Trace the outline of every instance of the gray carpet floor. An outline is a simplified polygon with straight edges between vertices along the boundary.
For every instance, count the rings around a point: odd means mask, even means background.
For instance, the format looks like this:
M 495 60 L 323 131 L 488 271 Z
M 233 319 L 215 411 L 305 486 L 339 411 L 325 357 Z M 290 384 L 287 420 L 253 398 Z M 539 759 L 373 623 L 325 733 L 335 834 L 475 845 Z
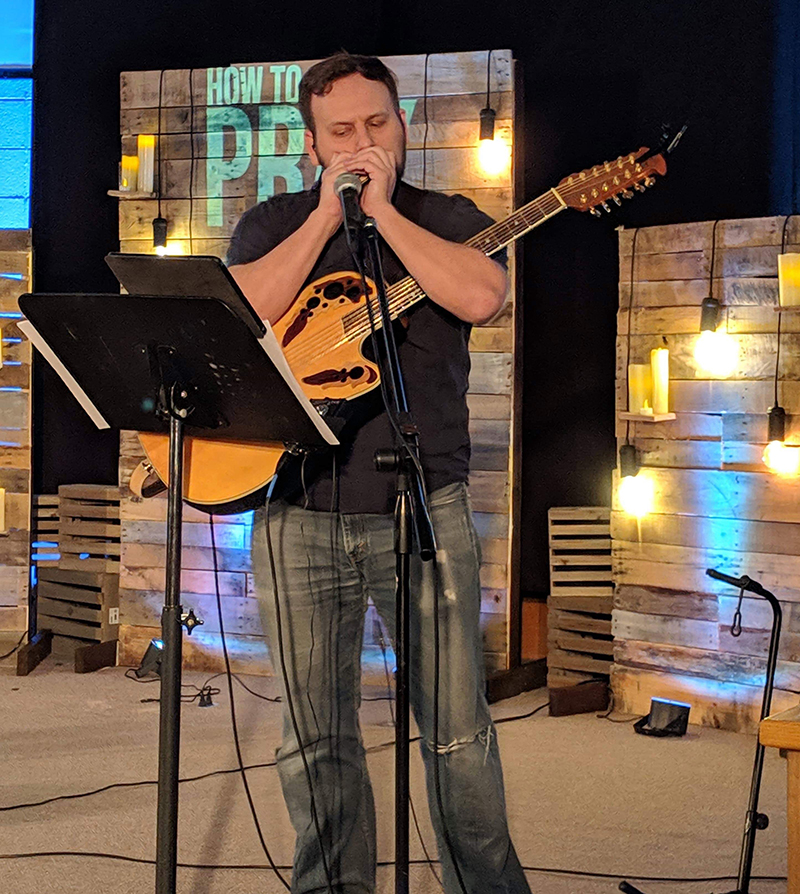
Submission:
M 616 891 L 619 878 L 643 876 L 713 877 L 736 875 L 755 742 L 754 737 L 695 727 L 683 739 L 659 740 L 635 735 L 629 724 L 617 724 L 589 715 L 553 719 L 542 711 L 534 717 L 500 725 L 499 738 L 505 769 L 509 817 L 515 844 L 535 894 L 598 894 Z M 54 852 L 101 853 L 148 860 L 154 857 L 156 788 L 153 784 L 114 788 L 91 796 L 10 810 L 6 807 L 116 784 L 156 779 L 158 705 L 140 700 L 157 695 L 157 685 L 136 685 L 115 668 L 78 676 L 51 657 L 28 678 L 0 675 L 0 767 L 0 854 L 52 854 L 0 860 L 0 894 L 111 892 L 137 894 L 153 890 L 153 866 L 104 857 L 59 855 Z M 233 773 L 181 784 L 180 791 L 179 861 L 191 864 L 265 865 L 238 774 Z M 223 688 L 212 708 L 184 706 L 181 777 L 192 777 L 236 766 L 230 728 L 227 691 Z M 765 766 L 761 807 L 771 818 L 769 829 L 759 834 L 754 874 L 780 877 L 786 873 L 785 762 L 771 748 Z M 266 869 L 180 869 L 178 879 L 180 894 L 276 894 L 284 888 Z M 236 705 L 246 764 L 271 762 L 278 741 L 280 708 L 236 688 Z M 268 843 L 278 865 L 291 863 L 293 836 L 273 767 L 248 773 Z M 368 757 L 378 808 L 379 860 L 392 860 L 393 751 L 387 748 Z M 371 700 L 363 705 L 362 722 L 367 747 L 392 739 L 388 702 Z M 694 883 L 638 882 L 645 892 L 731 892 L 734 880 Z M 418 755 L 413 751 L 412 793 L 425 843 L 433 846 Z M 495 718 L 525 713 L 547 700 L 545 691 L 528 693 L 493 707 Z M 428 866 L 412 867 L 412 892 L 429 894 L 440 890 Z M 751 892 L 785 893 L 786 881 L 753 881 Z M 276 694 L 273 680 L 248 676 L 247 683 L 264 694 Z M 391 867 L 378 868 L 380 894 L 394 890 Z M 613 875 L 607 879 L 561 875 L 543 870 L 572 870 Z M 418 837 L 412 834 L 412 858 L 424 857 Z M 207 675 L 185 674 L 185 681 L 200 684 Z

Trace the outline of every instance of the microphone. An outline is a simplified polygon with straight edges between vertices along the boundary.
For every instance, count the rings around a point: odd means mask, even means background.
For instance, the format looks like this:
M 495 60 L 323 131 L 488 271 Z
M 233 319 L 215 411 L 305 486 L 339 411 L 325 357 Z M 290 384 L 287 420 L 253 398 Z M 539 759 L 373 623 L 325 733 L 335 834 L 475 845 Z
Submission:
M 345 230 L 349 240 L 356 237 L 364 225 L 365 219 L 364 213 L 360 206 L 359 197 L 363 188 L 361 179 L 357 174 L 346 172 L 339 175 L 334 182 L 334 190 L 339 197 L 341 203 Z

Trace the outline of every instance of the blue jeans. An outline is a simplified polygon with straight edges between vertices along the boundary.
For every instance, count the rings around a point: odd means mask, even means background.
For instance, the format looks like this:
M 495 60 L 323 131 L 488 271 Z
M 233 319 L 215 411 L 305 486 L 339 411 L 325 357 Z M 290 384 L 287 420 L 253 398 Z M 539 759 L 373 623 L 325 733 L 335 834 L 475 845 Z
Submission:
M 366 602 L 370 596 L 393 639 L 395 627 L 395 563 L 393 521 L 390 516 L 315 512 L 277 502 L 270 507 L 270 531 L 274 548 L 286 673 L 313 788 L 317 818 L 335 893 L 374 894 L 376 857 L 374 804 L 358 719 L 361 679 L 360 661 Z M 486 700 L 480 617 L 479 549 L 465 484 L 451 484 L 431 494 L 430 505 L 438 545 L 440 650 L 439 745 L 433 743 L 434 662 L 433 658 L 434 564 L 412 559 L 411 585 L 410 700 L 421 735 L 429 802 L 447 894 L 461 894 L 445 841 L 434 789 L 433 765 L 438 753 L 445 822 L 458 865 L 469 894 L 528 894 L 529 888 L 508 834 L 502 773 L 495 731 Z M 278 769 L 286 802 L 297 836 L 292 882 L 293 894 L 328 891 L 318 837 L 311 811 L 308 779 L 284 695 L 283 741 L 277 753 Z M 265 532 L 265 512 L 256 512 L 252 538 L 255 583 L 277 673 L 280 669 L 275 603 Z

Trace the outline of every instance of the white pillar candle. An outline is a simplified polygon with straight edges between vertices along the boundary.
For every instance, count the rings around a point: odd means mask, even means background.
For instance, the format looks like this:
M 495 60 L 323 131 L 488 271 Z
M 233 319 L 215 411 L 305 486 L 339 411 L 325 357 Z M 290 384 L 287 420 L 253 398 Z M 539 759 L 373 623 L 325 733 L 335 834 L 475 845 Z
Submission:
M 137 139 L 138 157 L 138 171 L 137 188 L 139 192 L 152 193 L 154 188 L 155 136 L 150 134 L 139 134 Z
M 138 182 L 139 158 L 135 155 L 123 155 L 121 162 L 119 189 L 125 191 L 136 191 Z
M 783 307 L 800 305 L 800 254 L 796 253 L 778 254 L 779 303 Z
M 652 373 L 651 364 L 630 364 L 628 368 L 628 413 L 640 414 L 647 404 L 652 409 Z
M 651 351 L 653 410 L 656 415 L 669 413 L 669 352 L 667 348 L 658 348 Z

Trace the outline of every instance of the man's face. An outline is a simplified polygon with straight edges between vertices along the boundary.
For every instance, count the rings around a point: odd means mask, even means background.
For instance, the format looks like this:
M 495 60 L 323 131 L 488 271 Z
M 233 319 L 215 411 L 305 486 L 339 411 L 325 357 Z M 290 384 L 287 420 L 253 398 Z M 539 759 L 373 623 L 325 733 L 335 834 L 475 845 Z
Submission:
M 405 163 L 406 129 L 405 115 L 402 109 L 399 117 L 394 108 L 389 91 L 383 83 L 369 80 L 357 73 L 336 80 L 327 94 L 311 96 L 311 108 L 316 134 L 305 133 L 306 149 L 314 163 L 326 167 L 335 153 L 353 153 L 370 146 L 379 146 L 394 154 L 397 162 L 398 178 L 402 176 Z

